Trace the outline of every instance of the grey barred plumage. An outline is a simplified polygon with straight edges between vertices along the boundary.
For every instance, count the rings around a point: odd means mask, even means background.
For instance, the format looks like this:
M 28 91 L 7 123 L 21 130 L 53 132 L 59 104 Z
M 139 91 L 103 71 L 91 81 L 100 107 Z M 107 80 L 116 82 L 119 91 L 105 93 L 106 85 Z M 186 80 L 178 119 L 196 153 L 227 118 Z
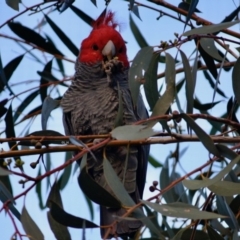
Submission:
M 123 108 L 122 125 L 131 124 L 141 119 L 146 119 L 148 115 L 143 103 L 141 96 L 139 96 L 138 105 L 134 108 L 128 84 L 128 65 L 127 58 L 123 57 L 123 60 L 116 58 L 106 60 L 104 55 L 102 61 L 88 62 L 81 62 L 81 52 L 75 66 L 75 75 L 71 85 L 64 95 L 61 101 L 61 105 L 63 109 L 63 122 L 66 135 L 107 134 L 114 128 L 119 106 L 119 90 L 122 100 Z M 129 147 L 129 154 L 126 146 L 116 147 L 106 147 L 105 152 L 107 158 L 118 176 L 123 183 L 126 190 L 136 203 L 142 198 L 145 182 L 149 150 L 149 146 Z M 101 149 L 93 152 L 97 160 L 96 162 L 89 153 L 87 161 L 88 172 L 95 181 L 109 192 L 114 195 L 107 183 L 104 176 L 102 163 L 103 161 L 103 150 Z M 131 237 L 142 227 L 142 222 L 139 220 L 130 221 L 126 220 L 122 220 L 116 224 L 116 228 L 111 230 L 109 238 L 116 236 L 125 237 Z M 109 225 L 115 220 L 114 215 L 121 216 L 127 211 L 123 208 L 117 209 L 110 209 L 100 205 L 100 225 Z M 103 45 L 104 53 L 110 51 L 111 58 L 115 53 L 114 41 L 106 40 Z M 106 234 L 106 229 L 101 229 L 101 233 L 102 237 Z M 127 164 L 125 168 L 126 155 L 128 154 Z M 95 41 L 93 50 L 96 51 Z M 107 61 L 110 65 L 104 65 Z M 84 39 L 83 45 L 87 42 Z M 84 59 L 88 58 L 87 54 Z M 102 39 L 97 40 L 102 42 Z M 114 32 L 110 34 L 114 35 Z

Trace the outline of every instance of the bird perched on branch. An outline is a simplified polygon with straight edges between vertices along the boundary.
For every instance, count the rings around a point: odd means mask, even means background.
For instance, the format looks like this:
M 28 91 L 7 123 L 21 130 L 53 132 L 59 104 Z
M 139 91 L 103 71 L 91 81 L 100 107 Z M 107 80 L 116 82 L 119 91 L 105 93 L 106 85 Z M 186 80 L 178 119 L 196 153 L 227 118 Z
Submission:
M 120 94 L 122 107 L 121 125 L 132 124 L 141 119 L 146 119 L 148 115 L 140 95 L 137 106 L 133 106 L 131 95 L 128 84 L 128 76 L 129 64 L 127 56 L 125 43 L 121 35 L 116 29 L 118 25 L 115 20 L 113 12 L 107 12 L 104 16 L 100 16 L 93 24 L 93 28 L 90 34 L 82 43 L 75 67 L 75 76 L 73 82 L 64 95 L 61 102 L 63 110 L 63 122 L 66 135 L 75 135 L 104 134 L 108 133 L 116 127 L 116 119 L 118 115 L 120 102 L 119 96 Z M 119 147 L 105 147 L 105 155 L 111 164 L 117 175 L 123 183 L 126 190 L 136 203 L 142 198 L 145 182 L 147 165 L 149 150 L 149 146 L 129 147 L 125 146 Z M 88 172 L 97 183 L 109 192 L 114 195 L 106 181 L 103 172 L 103 149 L 94 152 L 96 160 L 89 154 L 87 161 Z M 111 229 L 108 238 L 117 237 L 133 237 L 142 226 L 141 220 L 125 220 L 119 219 L 115 227 Z M 127 210 L 123 208 L 108 208 L 105 206 L 100 206 L 100 222 L 101 226 L 110 224 L 116 220 L 115 216 L 122 216 Z M 106 233 L 106 229 L 102 227 L 101 232 L 102 238 Z

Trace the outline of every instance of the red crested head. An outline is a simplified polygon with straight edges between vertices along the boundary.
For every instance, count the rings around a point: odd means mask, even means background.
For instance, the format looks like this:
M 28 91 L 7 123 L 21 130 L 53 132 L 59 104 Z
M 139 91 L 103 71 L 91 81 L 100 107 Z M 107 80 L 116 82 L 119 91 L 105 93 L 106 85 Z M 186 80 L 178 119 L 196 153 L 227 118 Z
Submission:
M 126 48 L 125 43 L 119 32 L 116 30 L 117 24 L 114 18 L 114 14 L 110 11 L 103 17 L 99 17 L 93 24 L 93 29 L 88 37 L 82 42 L 79 57 L 79 61 L 85 63 L 95 63 L 103 61 L 107 57 L 111 56 L 112 57 L 116 57 L 123 62 L 124 67 L 129 67 L 129 63 L 127 57 Z

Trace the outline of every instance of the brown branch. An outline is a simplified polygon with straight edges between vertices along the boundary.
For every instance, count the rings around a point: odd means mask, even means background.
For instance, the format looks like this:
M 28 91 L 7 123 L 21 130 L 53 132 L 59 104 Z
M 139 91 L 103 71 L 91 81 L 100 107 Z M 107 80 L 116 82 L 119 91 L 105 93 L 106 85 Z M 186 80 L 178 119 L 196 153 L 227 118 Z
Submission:
M 235 65 L 236 61 L 231 61 L 233 62 L 227 62 L 223 64 L 223 68 L 226 68 L 231 67 Z M 199 66 L 198 70 L 206 70 L 209 68 L 205 65 L 204 65 L 200 67 Z M 162 78 L 165 77 L 165 72 L 163 72 L 157 75 L 158 78 Z M 176 68 L 176 73 L 179 73 L 184 72 L 184 68 L 178 68 L 177 70 Z M 217 67 L 215 68 L 219 68 L 221 67 L 221 63 L 219 63 L 215 65 Z
M 2 24 L 0 25 L 0 29 L 4 26 L 18 17 L 22 15 L 28 11 L 34 11 L 35 8 L 39 8 L 40 6 L 45 4 L 51 1 L 45 1 L 34 5 L 30 7 L 26 7 L 25 10 L 24 10 L 21 12 L 12 17 Z M 56 5 L 56 3 L 53 4 L 48 7 L 50 7 Z
M 147 199 L 146 201 L 151 201 L 157 199 L 158 199 L 158 197 L 162 195 L 184 180 L 189 177 L 193 174 L 197 172 L 201 172 L 204 168 L 216 161 L 220 159 L 217 157 L 212 158 L 214 159 L 210 159 L 205 163 L 199 167 L 195 169 L 181 177 L 171 182 L 168 186 L 163 189 L 161 189 L 160 193 L 159 193 L 156 195 Z M 135 205 L 130 207 L 126 213 L 121 216 L 123 218 L 128 216 L 136 209 L 142 206 L 144 204 L 140 202 Z M 112 227 L 117 223 L 117 220 L 115 220 L 111 225 L 110 223 L 108 230 L 107 230 L 103 239 L 107 239 Z M 237 145 L 237 146 L 230 148 L 233 150 L 240 148 L 240 144 Z
M 168 3 L 168 2 L 161 0 L 150 0 L 148 1 L 164 7 L 173 11 L 179 14 L 186 16 L 188 15 L 188 11 L 186 11 L 173 5 Z M 196 21 L 197 25 L 201 25 L 199 24 L 206 25 L 213 25 L 213 23 L 197 16 L 198 15 L 194 14 L 191 17 L 191 19 Z M 229 35 L 237 38 L 238 39 L 240 38 L 240 34 L 236 32 L 226 29 L 220 31 L 223 32 Z
M 172 135 L 168 137 L 152 137 L 148 139 L 138 140 L 131 140 L 133 141 L 125 140 L 112 140 L 110 141 L 105 145 L 110 146 L 135 145 L 139 145 L 160 144 L 168 144 L 182 142 L 200 142 L 199 138 L 195 135 L 184 135 L 172 133 Z M 45 148 L 37 149 L 20 150 L 2 151 L 0 154 L 0 158 L 15 157 L 20 156 L 24 156 L 40 154 L 57 152 L 78 151 L 84 148 L 74 145 L 66 145 L 62 146 L 49 146 Z M 239 143 L 240 141 L 240 137 L 213 136 L 210 136 L 213 142 L 216 143 Z M 92 147 L 96 146 L 92 143 L 87 144 L 88 147 Z M 84 138 L 78 137 L 76 138 L 80 139 Z M 102 138 L 104 137 L 100 135 L 101 139 Z M 61 137 L 62 139 L 65 137 Z

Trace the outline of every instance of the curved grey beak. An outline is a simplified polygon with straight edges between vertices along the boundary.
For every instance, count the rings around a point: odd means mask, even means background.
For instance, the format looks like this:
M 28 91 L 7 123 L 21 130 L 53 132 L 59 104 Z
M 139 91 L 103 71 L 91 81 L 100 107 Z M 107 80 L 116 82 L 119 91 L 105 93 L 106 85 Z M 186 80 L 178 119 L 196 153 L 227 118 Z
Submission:
M 102 51 L 102 54 L 107 57 L 108 60 L 110 60 L 115 56 L 116 52 L 116 50 L 114 44 L 110 39 L 104 47 Z

